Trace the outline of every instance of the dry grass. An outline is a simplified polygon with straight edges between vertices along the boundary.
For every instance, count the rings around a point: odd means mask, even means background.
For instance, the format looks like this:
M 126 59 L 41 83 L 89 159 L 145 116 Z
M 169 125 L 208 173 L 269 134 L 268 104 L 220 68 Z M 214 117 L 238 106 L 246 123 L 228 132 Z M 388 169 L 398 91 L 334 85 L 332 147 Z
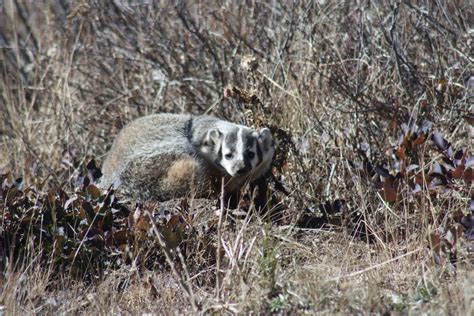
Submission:
M 467 215 L 472 194 L 472 180 L 451 179 L 450 185 L 433 192 L 426 183 L 412 196 L 407 175 L 394 202 L 380 192 L 380 177 L 367 171 L 366 164 L 383 165 L 394 175 L 398 168 L 392 151 L 402 133 L 402 124 L 433 122 L 432 131 L 438 131 L 457 149 L 472 150 L 472 89 L 466 79 L 473 78 L 474 9 L 470 1 L 374 1 L 254 2 L 227 1 L 221 4 L 151 1 L 81 1 L 56 0 L 43 4 L 25 1 L 6 0 L 0 12 L 0 172 L 11 172 L 39 191 L 57 187 L 73 192 L 71 181 L 93 156 L 100 161 L 121 127 L 135 117 L 158 112 L 211 113 L 240 124 L 277 126 L 291 134 L 296 150 L 290 150 L 283 170 L 274 172 L 290 193 L 288 197 L 278 192 L 285 219 L 273 224 L 253 213 L 242 219 L 221 218 L 222 226 L 208 234 L 220 251 L 217 260 L 200 253 L 173 254 L 160 269 L 150 270 L 132 264 L 108 271 L 94 281 L 78 279 L 65 272 L 56 274 L 54 265 L 41 262 L 34 255 L 42 250 L 31 239 L 31 256 L 16 264 L 5 249 L 1 251 L 0 313 L 200 313 L 333 313 L 473 314 L 474 274 L 464 238 L 458 240 L 456 262 L 435 262 L 427 237 L 448 225 L 450 216 L 460 211 Z M 335 214 L 324 227 L 294 225 L 306 213 L 319 210 L 319 205 L 344 198 L 344 214 Z M 428 170 L 444 156 L 430 139 L 407 156 L 406 164 L 418 164 L 418 170 Z M 219 221 L 219 216 L 206 208 L 195 207 L 196 217 Z M 187 243 L 188 250 L 200 250 L 198 237 Z M 240 63 L 249 60 L 250 55 L 259 63 L 257 68 Z M 239 98 L 229 85 L 248 93 Z M 360 227 L 369 235 L 352 233 Z

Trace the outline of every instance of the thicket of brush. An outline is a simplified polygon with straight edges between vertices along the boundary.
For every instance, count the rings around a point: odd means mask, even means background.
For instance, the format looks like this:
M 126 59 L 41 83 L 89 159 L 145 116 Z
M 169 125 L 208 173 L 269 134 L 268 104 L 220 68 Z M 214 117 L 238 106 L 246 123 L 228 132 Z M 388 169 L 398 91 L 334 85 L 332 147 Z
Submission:
M 474 245 L 473 138 L 474 58 L 474 9 L 470 1 L 391 1 L 235 2 L 75 1 L 60 0 L 40 2 L 7 0 L 0 9 L 0 242 L 0 311 L 11 313 L 36 312 L 190 312 L 377 313 L 394 312 L 473 313 L 474 288 L 473 257 Z M 225 119 L 250 126 L 270 126 L 279 146 L 269 186 L 269 213 L 255 212 L 249 191 L 240 205 L 243 214 L 217 212 L 216 201 L 185 199 L 156 204 L 121 200 L 113 189 L 103 192 L 96 187 L 100 163 L 118 131 L 133 118 L 157 112 L 211 113 Z

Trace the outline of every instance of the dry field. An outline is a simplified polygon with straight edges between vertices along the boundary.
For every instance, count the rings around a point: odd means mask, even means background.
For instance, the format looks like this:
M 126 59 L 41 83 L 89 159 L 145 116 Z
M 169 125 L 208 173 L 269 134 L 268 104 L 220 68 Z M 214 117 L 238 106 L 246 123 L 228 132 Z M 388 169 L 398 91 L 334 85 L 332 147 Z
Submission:
M 472 315 L 474 311 L 474 191 L 473 187 L 474 87 L 474 6 L 470 0 L 444 1 L 202 1 L 0 0 L 0 314 L 76 313 L 105 314 L 194 314 L 205 313 L 228 314 L 435 314 Z M 231 121 L 256 127 L 269 126 L 278 142 L 278 153 L 269 181 L 267 213 L 256 211 L 249 191 L 235 212 L 219 212 L 219 201 L 189 198 L 157 204 L 120 200 L 120 190 L 102 192 L 94 185 L 104 156 L 118 131 L 133 118 L 157 112 L 212 114 Z

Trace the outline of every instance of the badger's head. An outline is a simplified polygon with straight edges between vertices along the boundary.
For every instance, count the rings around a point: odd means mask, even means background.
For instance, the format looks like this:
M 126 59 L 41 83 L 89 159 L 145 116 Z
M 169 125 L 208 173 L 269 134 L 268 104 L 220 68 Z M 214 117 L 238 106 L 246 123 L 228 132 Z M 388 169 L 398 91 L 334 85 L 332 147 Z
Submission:
M 274 145 L 272 136 L 268 128 L 264 128 L 259 131 L 243 126 L 237 125 L 229 125 L 211 129 L 207 133 L 204 138 L 201 151 L 206 153 L 212 156 L 211 161 L 218 167 L 232 177 L 244 177 L 248 176 L 254 178 L 260 176 L 267 171 L 270 166 L 274 153 Z

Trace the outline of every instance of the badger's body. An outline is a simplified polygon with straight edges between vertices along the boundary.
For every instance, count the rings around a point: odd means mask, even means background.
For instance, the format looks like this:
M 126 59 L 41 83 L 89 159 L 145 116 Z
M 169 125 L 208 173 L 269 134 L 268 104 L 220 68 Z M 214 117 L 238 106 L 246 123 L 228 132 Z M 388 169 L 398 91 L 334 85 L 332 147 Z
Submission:
M 259 131 L 218 119 L 212 116 L 195 116 L 180 114 L 158 114 L 140 118 L 127 125 L 118 135 L 103 164 L 101 186 L 106 188 L 115 183 L 120 183 L 122 193 L 130 197 L 145 200 L 161 201 L 184 196 L 205 197 L 219 191 L 222 177 L 224 180 L 226 194 L 236 194 L 247 181 L 251 182 L 261 177 L 269 170 L 274 152 L 273 140 L 269 130 L 265 128 Z

